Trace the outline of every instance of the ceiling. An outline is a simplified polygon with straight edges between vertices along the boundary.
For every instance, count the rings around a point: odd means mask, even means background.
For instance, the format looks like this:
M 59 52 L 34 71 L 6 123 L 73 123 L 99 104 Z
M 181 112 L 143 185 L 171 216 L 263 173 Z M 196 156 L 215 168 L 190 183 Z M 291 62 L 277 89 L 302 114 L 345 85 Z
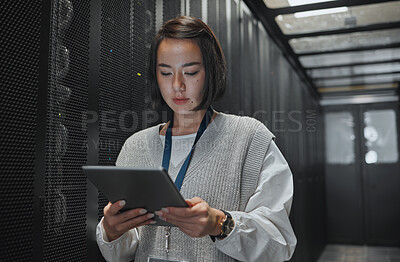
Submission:
M 282 49 L 289 60 L 320 97 L 366 95 L 375 95 L 390 94 L 397 97 L 400 83 L 400 1 L 364 0 L 247 0 L 246 3 L 262 22 L 272 37 Z

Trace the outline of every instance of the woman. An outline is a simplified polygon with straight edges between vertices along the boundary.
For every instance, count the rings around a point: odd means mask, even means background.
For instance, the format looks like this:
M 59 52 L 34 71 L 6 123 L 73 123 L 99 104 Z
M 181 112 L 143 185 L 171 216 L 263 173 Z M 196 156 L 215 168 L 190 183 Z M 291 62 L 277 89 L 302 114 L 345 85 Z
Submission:
M 123 200 L 104 207 L 104 216 L 97 228 L 97 242 L 104 257 L 110 261 L 216 261 L 287 261 L 295 251 L 296 239 L 288 218 L 293 194 L 292 175 L 286 162 L 273 141 L 273 136 L 263 124 L 253 118 L 236 116 L 215 112 L 210 105 L 223 94 L 226 84 L 226 68 L 225 61 L 219 42 L 209 27 L 199 19 L 183 16 L 166 22 L 158 32 L 151 47 L 149 73 L 153 106 L 167 105 L 173 112 L 173 118 L 165 124 L 143 130 L 131 136 L 125 143 L 116 162 L 117 166 L 165 167 L 189 205 L 185 208 L 166 207 L 152 214 L 140 208 L 121 213 L 117 212 L 125 205 Z M 145 226 L 154 223 L 154 215 L 178 227 Z

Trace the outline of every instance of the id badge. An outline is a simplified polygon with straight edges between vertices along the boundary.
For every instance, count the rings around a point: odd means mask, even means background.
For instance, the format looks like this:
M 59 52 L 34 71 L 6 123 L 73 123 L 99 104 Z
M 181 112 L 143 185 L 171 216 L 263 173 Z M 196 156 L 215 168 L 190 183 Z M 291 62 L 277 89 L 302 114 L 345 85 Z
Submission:
M 175 260 L 167 259 L 152 257 L 148 257 L 148 258 L 147 262 L 190 262 L 186 260 Z

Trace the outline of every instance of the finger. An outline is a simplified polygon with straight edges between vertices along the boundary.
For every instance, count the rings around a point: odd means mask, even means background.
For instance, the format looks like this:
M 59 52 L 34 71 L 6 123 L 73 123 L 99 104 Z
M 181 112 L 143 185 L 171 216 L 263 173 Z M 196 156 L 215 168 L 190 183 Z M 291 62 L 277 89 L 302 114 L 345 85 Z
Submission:
M 203 202 L 200 202 L 194 206 L 189 208 L 169 208 L 164 210 L 169 212 L 163 213 L 163 216 L 170 214 L 176 216 L 184 217 L 187 218 L 199 216 L 200 217 L 208 217 L 209 215 L 209 206 L 205 201 L 201 201 Z
M 183 223 L 187 223 L 188 219 L 189 218 L 182 217 L 178 217 L 170 215 L 166 216 L 159 216 L 160 219 L 164 221 L 168 221 L 168 222 L 178 226 L 178 224 Z
M 135 228 L 137 228 L 141 226 L 152 224 L 154 224 L 157 222 L 152 219 L 148 219 L 150 220 L 146 220 L 146 221 L 135 226 Z
M 142 208 L 138 208 L 130 210 L 117 214 L 116 217 L 121 223 L 127 221 L 136 217 L 141 216 L 147 213 L 147 210 Z
M 182 216 L 169 213 L 163 213 L 161 217 L 165 219 L 169 222 L 169 221 L 182 222 L 190 223 L 195 224 L 201 221 L 207 220 L 207 217 L 195 215 L 191 216 Z
M 103 210 L 105 211 L 105 215 L 111 215 L 111 216 L 115 215 L 124 207 L 126 203 L 125 200 L 120 200 L 110 205 L 110 203 L 108 204 L 111 206 L 109 206 L 108 210 Z
M 151 223 L 151 221 L 154 216 L 154 214 L 152 213 L 147 213 L 149 214 L 139 216 L 124 222 L 125 223 L 120 224 L 120 229 L 118 230 L 125 231 L 126 231 L 139 226 L 140 225 L 144 224 Z
M 180 214 L 182 216 L 193 216 L 191 213 L 190 207 L 192 207 L 200 203 L 204 203 L 205 201 L 199 197 L 194 197 L 194 198 L 187 200 L 184 201 L 189 205 L 189 210 L 186 206 L 186 208 L 176 207 L 171 207 L 163 208 L 162 211 L 165 212 L 173 212 L 171 213 L 179 212 L 176 214 Z
M 169 208 L 164 208 L 160 211 L 162 212 L 156 212 L 157 216 L 159 214 L 164 217 L 169 214 L 170 214 L 184 218 L 188 218 L 192 217 L 196 215 L 192 210 L 192 208 L 172 207 L 167 207 Z
M 191 201 L 189 200 L 185 200 L 186 204 L 190 207 L 193 207 L 193 205 Z
M 196 221 L 194 220 L 184 220 L 172 218 L 170 219 L 166 218 L 168 219 L 161 219 L 167 222 L 177 226 L 180 228 L 185 228 L 189 229 L 190 228 L 197 227 Z

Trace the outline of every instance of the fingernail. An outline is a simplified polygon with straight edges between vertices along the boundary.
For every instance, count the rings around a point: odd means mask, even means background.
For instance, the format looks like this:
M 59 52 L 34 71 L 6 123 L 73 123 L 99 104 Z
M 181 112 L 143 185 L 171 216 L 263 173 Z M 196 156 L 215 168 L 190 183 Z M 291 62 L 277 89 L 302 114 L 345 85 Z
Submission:
M 166 213 L 170 213 L 169 212 L 167 208 L 162 208 L 162 211 Z
M 126 204 L 125 200 L 123 200 L 119 202 L 119 204 L 120 206 L 124 206 Z
M 157 216 L 161 216 L 162 214 L 162 212 L 160 211 L 156 211 L 154 212 Z
M 141 209 L 139 212 L 139 214 L 143 214 L 147 213 L 147 210 L 145 209 Z
M 155 224 L 157 222 L 155 221 L 151 221 L 150 224 Z
M 158 218 L 164 221 L 168 220 L 167 219 L 163 217 L 159 216 L 161 217 Z
M 155 214 L 151 213 L 147 215 L 147 218 L 151 218 L 155 216 L 153 215 Z

